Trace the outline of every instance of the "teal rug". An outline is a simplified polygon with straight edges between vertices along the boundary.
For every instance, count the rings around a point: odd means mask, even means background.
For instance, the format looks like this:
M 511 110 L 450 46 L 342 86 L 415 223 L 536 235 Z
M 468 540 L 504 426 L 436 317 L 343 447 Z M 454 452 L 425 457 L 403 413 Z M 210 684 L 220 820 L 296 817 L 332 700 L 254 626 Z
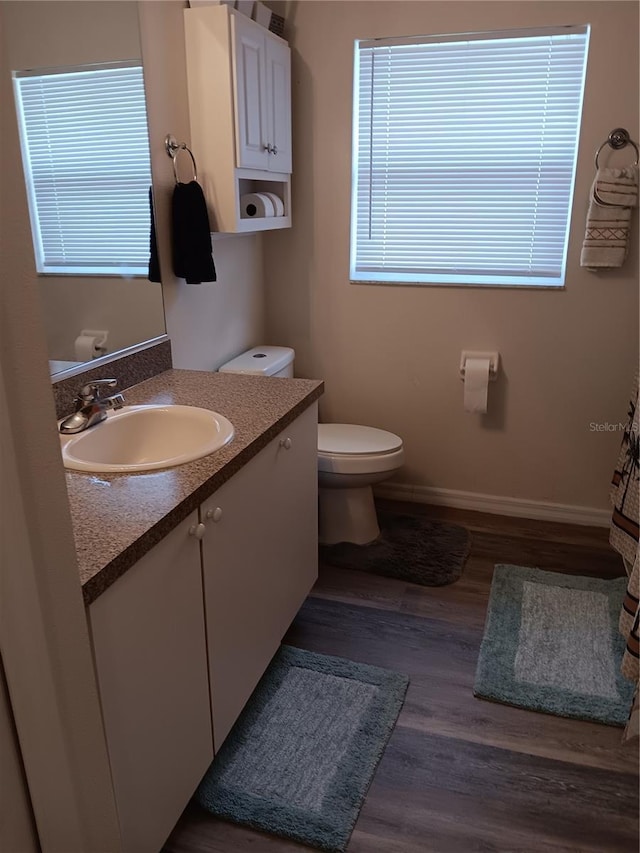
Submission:
M 408 678 L 398 673 L 282 645 L 197 790 L 196 802 L 218 817 L 301 842 L 328 851 L 344 851 L 378 763 L 398 717 L 408 685 Z
M 474 693 L 478 697 L 556 715 L 622 726 L 627 722 L 634 686 L 619 673 L 625 643 L 616 628 L 627 581 L 624 577 L 608 580 L 569 575 L 510 565 L 496 565 L 494 573 L 484 634 L 477 666 Z

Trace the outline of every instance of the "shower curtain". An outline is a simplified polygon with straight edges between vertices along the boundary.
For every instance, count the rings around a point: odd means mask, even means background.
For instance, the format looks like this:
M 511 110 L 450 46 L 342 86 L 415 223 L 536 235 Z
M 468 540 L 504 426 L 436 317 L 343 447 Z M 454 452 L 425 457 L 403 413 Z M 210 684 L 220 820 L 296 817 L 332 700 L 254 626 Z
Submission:
M 625 731 L 625 739 L 639 736 L 640 718 L 640 706 L 638 686 L 639 675 L 640 567 L 639 525 L 640 507 L 639 495 L 640 475 L 639 449 L 640 445 L 638 379 L 637 373 L 629 405 L 628 417 L 624 432 L 617 465 L 613 475 L 610 495 L 613 506 L 610 534 L 610 544 L 622 555 L 629 578 L 627 589 L 620 616 L 619 629 L 627 643 L 621 667 L 624 676 L 635 683 L 636 687 L 630 718 Z

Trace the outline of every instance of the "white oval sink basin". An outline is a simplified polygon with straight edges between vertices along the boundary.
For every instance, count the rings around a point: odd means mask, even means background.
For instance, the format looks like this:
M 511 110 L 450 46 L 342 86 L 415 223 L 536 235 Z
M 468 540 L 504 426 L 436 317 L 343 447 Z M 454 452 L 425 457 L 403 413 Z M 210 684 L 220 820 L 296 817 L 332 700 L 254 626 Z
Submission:
M 117 411 L 109 412 L 106 420 L 78 434 L 61 436 L 63 462 L 67 469 L 98 472 L 137 472 L 176 466 L 206 456 L 230 442 L 234 435 L 234 428 L 230 421 L 218 413 L 197 407 L 178 405 L 151 405 L 147 406 L 127 406 Z

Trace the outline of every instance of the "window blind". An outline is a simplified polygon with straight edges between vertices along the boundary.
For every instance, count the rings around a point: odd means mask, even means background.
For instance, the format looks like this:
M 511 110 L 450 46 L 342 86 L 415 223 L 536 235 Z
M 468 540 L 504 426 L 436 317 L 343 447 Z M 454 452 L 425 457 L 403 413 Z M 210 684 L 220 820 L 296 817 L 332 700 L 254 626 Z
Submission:
M 587 53 L 588 26 L 540 32 L 522 31 L 429 39 L 356 42 L 351 258 L 351 280 L 380 282 L 536 285 L 563 285 Z
M 49 73 L 16 72 L 14 80 L 37 266 L 38 272 L 68 274 L 148 275 L 150 225 L 149 192 L 151 173 L 142 66 L 127 64 L 79 67 L 69 71 Z

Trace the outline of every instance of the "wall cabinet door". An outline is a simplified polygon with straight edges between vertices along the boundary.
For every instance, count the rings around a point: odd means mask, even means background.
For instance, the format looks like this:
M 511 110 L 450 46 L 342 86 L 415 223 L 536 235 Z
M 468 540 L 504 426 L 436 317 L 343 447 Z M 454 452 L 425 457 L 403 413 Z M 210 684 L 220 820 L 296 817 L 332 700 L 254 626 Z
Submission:
M 263 169 L 268 170 L 269 166 L 267 115 L 266 58 L 266 43 L 263 33 L 248 19 L 241 14 L 232 17 L 233 24 L 235 81 L 236 123 L 236 162 L 239 167 Z
M 212 708 L 215 750 L 218 750 L 277 649 L 283 636 L 317 577 L 317 408 L 316 404 L 307 410 L 220 489 L 201 508 L 201 518 L 208 528 L 203 540 L 203 561 Z
M 241 14 L 234 14 L 232 18 L 236 128 L 236 165 L 240 168 L 250 168 L 283 173 L 291 173 L 291 114 L 290 51 L 286 43 Z
M 213 758 L 199 541 L 188 532 L 198 524 L 197 512 L 192 514 L 90 605 L 88 610 L 107 742 L 125 853 L 158 853 Z
M 279 39 L 267 37 L 265 54 L 267 74 L 267 102 L 268 111 L 267 115 L 268 137 L 272 145 L 272 151 L 269 158 L 269 168 L 275 172 L 292 173 L 291 89 L 290 50 L 286 44 Z

